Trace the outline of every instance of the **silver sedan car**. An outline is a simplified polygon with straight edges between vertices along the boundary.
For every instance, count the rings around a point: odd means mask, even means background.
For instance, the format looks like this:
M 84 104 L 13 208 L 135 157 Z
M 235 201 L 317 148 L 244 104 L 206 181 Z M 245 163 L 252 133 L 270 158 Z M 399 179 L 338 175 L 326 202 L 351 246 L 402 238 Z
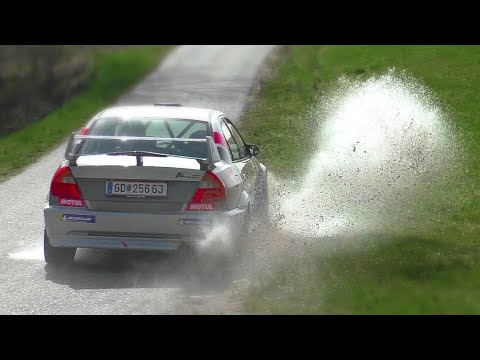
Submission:
M 267 168 L 256 159 L 258 146 L 246 143 L 229 118 L 220 111 L 169 104 L 158 104 L 145 106 L 126 106 L 109 108 L 94 116 L 80 132 L 72 135 L 65 151 L 65 159 L 53 175 L 44 212 L 45 227 L 44 238 L 44 254 L 46 263 L 61 264 L 73 262 L 77 248 L 121 249 L 126 250 L 176 250 L 185 245 L 194 247 L 215 232 L 215 236 L 229 236 L 233 241 L 232 249 L 237 250 L 249 219 L 268 216 Z

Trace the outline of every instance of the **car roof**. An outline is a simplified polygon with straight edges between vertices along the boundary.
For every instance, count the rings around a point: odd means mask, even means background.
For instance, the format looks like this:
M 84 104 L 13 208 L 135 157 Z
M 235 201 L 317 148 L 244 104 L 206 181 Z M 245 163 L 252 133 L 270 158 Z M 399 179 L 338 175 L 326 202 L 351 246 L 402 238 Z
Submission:
M 178 119 L 184 119 L 204 121 L 209 122 L 213 115 L 222 115 L 220 111 L 205 108 L 174 106 L 144 105 L 130 105 L 128 106 L 120 106 L 108 108 L 104 110 L 95 117 L 98 118 L 103 118 L 118 117 L 122 118 L 137 117 L 143 118 L 156 117 Z

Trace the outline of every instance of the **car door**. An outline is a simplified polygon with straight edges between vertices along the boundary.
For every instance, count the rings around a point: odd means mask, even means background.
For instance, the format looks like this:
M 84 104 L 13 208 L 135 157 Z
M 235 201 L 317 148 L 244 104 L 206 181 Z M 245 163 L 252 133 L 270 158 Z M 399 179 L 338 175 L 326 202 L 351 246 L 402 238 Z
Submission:
M 257 178 L 261 171 L 260 167 L 255 158 L 248 153 L 246 145 L 238 131 L 228 118 L 222 118 L 222 131 L 226 139 L 231 152 L 232 160 L 234 164 L 240 172 L 244 182 L 244 187 L 251 200 L 254 201 L 255 195 L 255 189 L 257 182 Z

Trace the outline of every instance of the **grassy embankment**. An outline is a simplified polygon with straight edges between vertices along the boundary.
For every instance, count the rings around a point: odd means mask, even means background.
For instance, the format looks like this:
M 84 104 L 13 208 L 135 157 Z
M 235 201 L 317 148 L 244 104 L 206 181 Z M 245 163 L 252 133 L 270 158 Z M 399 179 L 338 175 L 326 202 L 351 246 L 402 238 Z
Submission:
M 273 79 L 264 88 L 257 106 L 246 115 L 242 125 L 249 141 L 259 144 L 263 161 L 277 174 L 283 176 L 297 176 L 305 170 L 305 163 L 300 160 L 313 150 L 314 136 L 306 111 L 312 105 L 315 95 L 320 91 L 328 91 L 343 74 L 365 79 L 376 74 L 383 74 L 391 67 L 408 72 L 432 90 L 461 138 L 462 146 L 468 156 L 463 158 L 464 170 L 456 183 L 452 182 L 441 186 L 435 197 L 419 198 L 418 209 L 413 209 L 414 217 L 397 224 L 396 230 L 385 233 L 365 234 L 360 236 L 372 240 L 356 251 L 319 252 L 300 259 L 292 259 L 271 275 L 261 280 L 260 285 L 250 288 L 245 303 L 245 311 L 254 313 L 411 314 L 480 313 L 480 163 L 480 132 L 478 90 L 480 86 L 480 46 L 295 46 L 281 62 Z
M 69 99 L 59 108 L 40 120 L 29 125 L 0 139 L 0 181 L 18 172 L 26 166 L 30 164 L 66 139 L 71 132 L 76 130 L 98 111 L 109 105 L 143 77 L 153 70 L 170 46 L 160 45 L 136 46 L 105 51 L 100 48 L 93 50 L 92 61 L 88 71 L 88 85 L 77 95 Z

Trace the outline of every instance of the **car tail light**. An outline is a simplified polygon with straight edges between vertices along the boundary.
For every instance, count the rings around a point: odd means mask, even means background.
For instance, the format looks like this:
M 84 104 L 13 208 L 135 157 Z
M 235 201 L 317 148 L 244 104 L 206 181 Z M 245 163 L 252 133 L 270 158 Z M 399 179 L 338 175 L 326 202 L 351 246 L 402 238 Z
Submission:
M 213 211 L 225 206 L 226 198 L 226 189 L 224 184 L 218 176 L 211 171 L 207 171 L 204 176 L 191 200 L 187 206 L 187 211 Z
M 85 128 L 81 129 L 79 134 L 82 135 L 88 135 L 88 134 L 90 130 L 89 128 Z
M 79 207 L 85 207 L 85 203 L 79 188 L 72 174 L 71 169 L 67 166 L 61 166 L 55 173 L 52 179 L 50 190 L 50 194 L 54 196 L 58 197 L 58 205 L 64 206 Z

